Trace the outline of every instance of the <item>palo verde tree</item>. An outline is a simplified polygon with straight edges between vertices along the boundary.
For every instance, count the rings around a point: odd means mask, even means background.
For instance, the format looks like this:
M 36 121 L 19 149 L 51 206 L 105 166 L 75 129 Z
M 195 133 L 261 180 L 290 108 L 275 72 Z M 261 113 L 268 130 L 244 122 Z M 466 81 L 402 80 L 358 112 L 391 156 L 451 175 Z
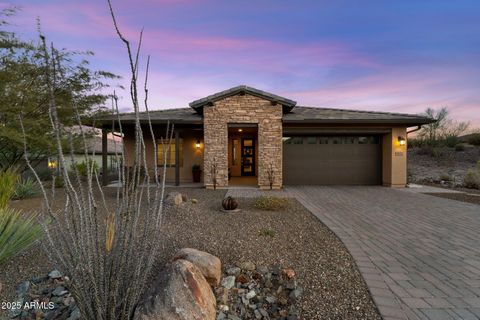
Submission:
M 17 165 L 24 157 L 23 138 L 27 140 L 29 158 L 34 166 L 39 161 L 56 153 L 48 113 L 48 88 L 46 87 L 45 72 L 40 43 L 19 39 L 15 33 L 7 31 L 8 21 L 15 13 L 16 9 L 6 9 L 1 12 L 0 21 L 0 170 Z M 118 77 L 108 72 L 92 70 L 87 59 L 92 56 L 92 52 L 69 51 L 65 49 L 59 50 L 54 48 L 55 52 L 55 59 L 52 70 L 56 84 L 54 96 L 62 126 L 61 130 L 77 122 L 75 117 L 80 117 L 85 125 L 91 123 L 92 116 L 103 111 L 108 95 L 103 93 L 108 85 L 108 81 Z M 17 117 L 22 112 L 25 130 L 24 137 Z M 75 112 L 73 106 L 76 105 Z

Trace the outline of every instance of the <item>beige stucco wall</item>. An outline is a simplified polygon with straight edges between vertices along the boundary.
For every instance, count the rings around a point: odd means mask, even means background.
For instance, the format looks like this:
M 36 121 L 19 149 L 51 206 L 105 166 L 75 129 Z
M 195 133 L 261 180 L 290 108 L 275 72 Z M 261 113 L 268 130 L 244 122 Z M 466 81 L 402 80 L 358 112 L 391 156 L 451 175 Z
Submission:
M 193 164 L 200 164 L 203 171 L 203 153 L 204 145 L 201 131 L 197 133 L 191 131 L 178 129 L 181 130 L 180 136 L 183 140 L 183 164 L 180 168 L 180 182 L 193 182 L 192 169 Z M 145 146 L 145 150 L 147 165 L 152 176 L 153 177 L 155 158 L 153 143 L 150 134 L 144 134 Z M 126 166 L 133 166 L 134 144 L 134 135 L 129 133 L 125 135 L 124 141 L 126 161 Z M 168 167 L 166 170 L 166 181 L 172 184 L 175 180 L 175 167 Z M 197 140 L 200 140 L 201 144 L 200 149 L 197 149 L 195 145 Z M 159 174 L 163 170 L 163 168 L 159 168 Z M 202 182 L 203 180 L 203 173 L 202 175 Z
M 275 179 L 274 180 L 274 187 L 279 189 L 282 185 L 282 106 L 278 104 L 272 105 L 270 101 L 266 100 L 247 94 L 228 97 L 215 102 L 213 106 L 205 106 L 203 111 L 204 117 L 204 134 L 205 148 L 204 152 L 205 182 L 206 187 L 210 188 L 213 187 L 213 181 L 210 169 L 215 159 L 217 166 L 217 187 L 228 187 L 228 123 L 255 123 L 258 127 L 258 159 L 257 163 L 258 171 L 258 183 L 260 188 L 267 188 L 269 185 L 267 169 L 272 162 Z
M 406 139 L 408 134 L 406 134 L 407 128 L 403 127 L 393 127 L 390 133 L 383 136 L 383 159 L 382 163 L 383 177 L 383 185 L 393 187 L 405 187 L 407 180 L 407 142 L 402 146 L 398 141 L 398 137 L 400 136 Z

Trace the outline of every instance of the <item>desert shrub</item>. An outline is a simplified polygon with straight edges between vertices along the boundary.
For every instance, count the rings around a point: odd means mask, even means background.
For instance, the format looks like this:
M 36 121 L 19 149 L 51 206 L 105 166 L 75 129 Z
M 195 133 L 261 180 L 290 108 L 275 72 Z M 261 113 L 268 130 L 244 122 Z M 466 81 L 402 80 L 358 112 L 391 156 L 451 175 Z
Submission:
M 40 170 L 36 171 L 37 174 L 40 179 L 40 180 L 45 181 L 50 181 L 52 178 L 52 170 L 50 169 L 42 169 L 44 170 Z
M 26 249 L 38 240 L 42 235 L 42 228 L 36 221 L 36 215 L 31 215 L 27 217 L 23 216 L 20 211 L 5 207 L 0 209 L 0 265 L 8 259 Z
M 455 146 L 455 151 L 459 152 L 464 151 L 466 150 L 464 149 L 466 149 L 464 144 L 458 144 L 456 145 Z
M 468 139 L 468 143 L 473 145 L 480 146 L 480 133 L 474 133 L 476 134 L 472 134 Z
M 453 177 L 448 174 L 445 173 L 445 174 L 440 175 L 440 180 L 447 181 L 453 181 Z
M 464 178 L 464 185 L 466 188 L 479 189 L 480 189 L 480 170 L 474 170 L 470 169 L 466 174 Z
M 441 142 L 443 142 L 443 146 L 444 145 L 451 148 L 455 147 L 459 142 L 459 140 L 457 136 L 448 136 Z
M 15 188 L 14 193 L 12 198 L 15 199 L 24 199 L 31 198 L 37 196 L 40 192 L 40 188 L 37 182 L 31 178 L 29 178 L 23 181 L 19 181 L 15 186 Z
M 276 233 L 275 230 L 266 228 L 265 229 L 261 229 L 259 232 L 260 237 L 261 236 L 268 237 L 274 237 Z
M 270 196 L 260 196 L 255 199 L 255 203 L 254 204 L 255 208 L 263 210 L 274 211 L 283 209 L 287 208 L 289 204 L 288 199 L 280 197 Z
M 79 175 L 83 177 L 87 177 L 88 176 L 89 170 L 93 170 L 93 174 L 98 172 L 98 165 L 94 160 L 90 159 L 86 161 L 79 162 L 72 164 L 71 168 L 73 172 L 74 171 L 77 171 Z
M 10 200 L 14 194 L 16 185 L 19 180 L 19 176 L 15 169 L 10 168 L 0 172 L 0 209 L 5 208 Z
M 56 188 L 60 188 L 64 187 L 64 181 L 62 177 L 61 176 L 57 176 L 54 181 L 54 187 Z
M 440 148 L 426 145 L 421 147 L 418 152 L 419 155 L 426 155 L 435 158 L 440 158 L 444 156 L 445 155 L 444 151 Z

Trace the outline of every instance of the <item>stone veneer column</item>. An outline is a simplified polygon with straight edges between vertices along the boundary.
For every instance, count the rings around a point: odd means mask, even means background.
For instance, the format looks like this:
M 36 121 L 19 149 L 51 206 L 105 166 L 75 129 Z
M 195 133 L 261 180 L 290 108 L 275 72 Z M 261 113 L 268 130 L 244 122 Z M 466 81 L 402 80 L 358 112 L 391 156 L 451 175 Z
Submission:
M 215 158 L 217 165 L 217 187 L 228 187 L 228 123 L 258 124 L 258 130 L 258 183 L 260 188 L 269 188 L 269 183 L 267 171 L 271 162 L 274 173 L 274 187 L 279 189 L 282 185 L 282 138 L 283 134 L 282 127 L 282 106 L 278 104 L 273 105 L 270 101 L 246 94 L 229 97 L 215 102 L 213 106 L 205 106 L 203 111 L 204 117 L 204 139 L 205 143 L 204 158 L 205 184 L 207 188 L 213 187 L 213 181 L 211 173 L 211 168 Z

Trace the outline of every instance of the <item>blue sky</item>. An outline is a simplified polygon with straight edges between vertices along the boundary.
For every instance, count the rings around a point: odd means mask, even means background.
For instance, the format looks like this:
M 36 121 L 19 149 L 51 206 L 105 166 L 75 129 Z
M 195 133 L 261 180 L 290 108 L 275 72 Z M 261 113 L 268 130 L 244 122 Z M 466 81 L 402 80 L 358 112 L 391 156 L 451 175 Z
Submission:
M 151 55 L 150 91 L 152 108 L 185 107 L 191 101 L 239 84 L 246 84 L 296 100 L 301 105 L 415 113 L 421 112 L 427 107 L 437 108 L 448 106 L 456 120 L 469 121 L 480 127 L 480 1 L 407 0 L 397 1 L 340 0 L 334 1 L 288 1 L 276 0 L 254 1 L 154 0 L 126 1 L 112 0 L 122 29 L 129 38 L 135 41 L 141 28 L 145 28 L 143 53 Z M 0 8 L 13 4 L 22 7 L 11 27 L 26 37 L 35 37 L 35 18 L 39 15 L 45 34 L 59 47 L 95 51 L 91 65 L 128 77 L 128 67 L 124 48 L 114 33 L 106 1 L 19 0 L 14 2 L 0 0 Z M 121 105 L 124 110 L 129 109 L 128 96 L 124 91 Z

